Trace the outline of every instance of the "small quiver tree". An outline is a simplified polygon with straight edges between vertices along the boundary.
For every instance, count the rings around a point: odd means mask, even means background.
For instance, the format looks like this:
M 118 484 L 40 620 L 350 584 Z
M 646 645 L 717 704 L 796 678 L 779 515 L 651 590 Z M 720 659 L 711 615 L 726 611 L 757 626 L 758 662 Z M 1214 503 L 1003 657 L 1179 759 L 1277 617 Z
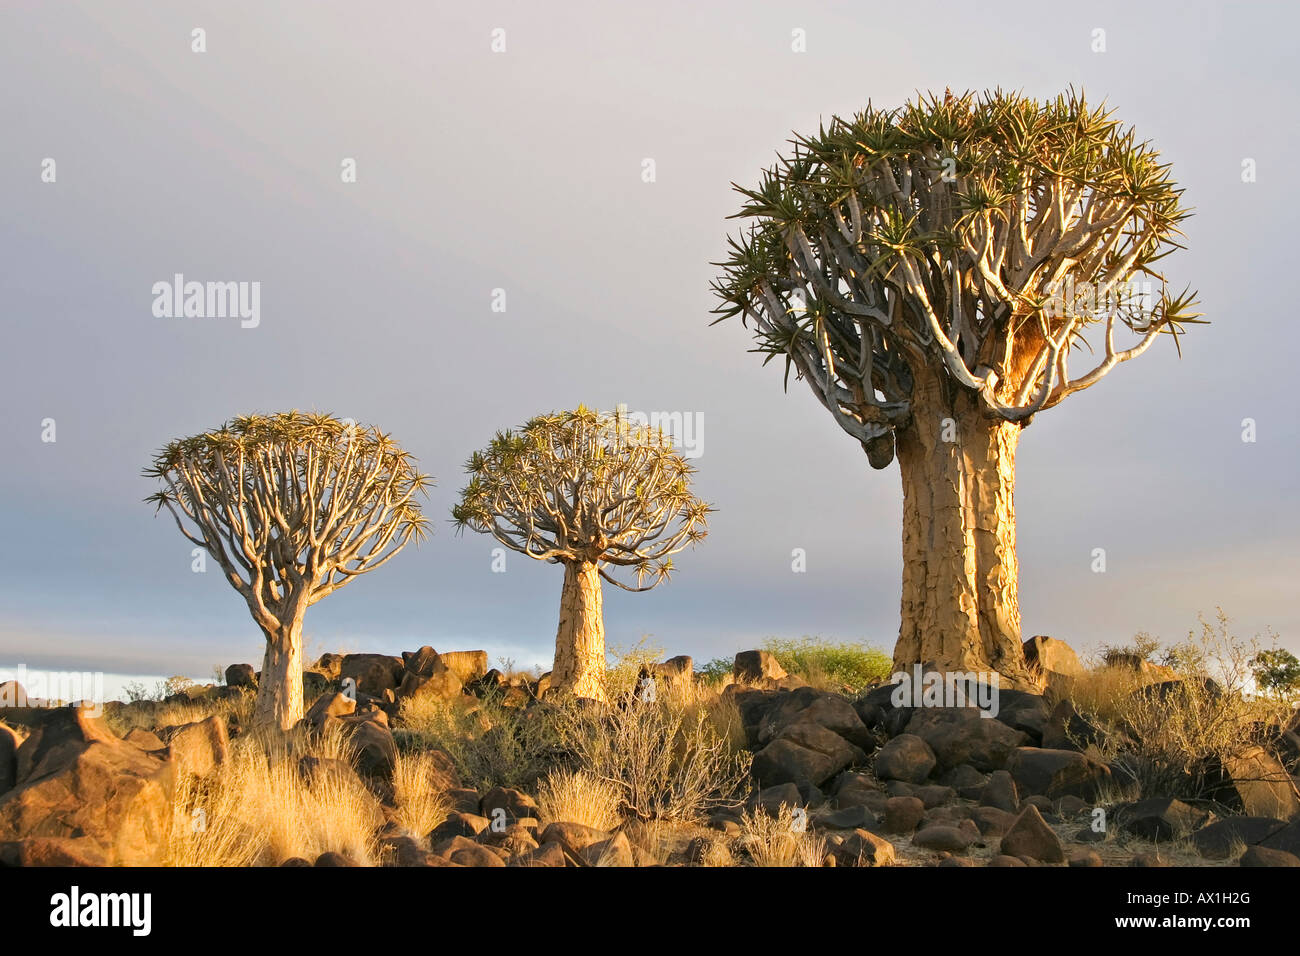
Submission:
M 759 351 L 795 370 L 841 428 L 861 444 L 873 469 L 899 461 L 904 496 L 901 622 L 894 664 L 930 663 L 941 670 L 997 670 L 1015 679 L 1027 678 L 1021 643 L 1014 501 L 1015 454 L 1021 431 L 1035 415 L 1101 380 L 1110 371 L 1195 319 L 1192 294 L 1171 295 L 1156 263 L 1179 246 L 1182 195 L 1158 153 L 1110 115 L 1072 93 L 1044 103 L 999 93 L 921 98 L 898 109 L 868 108 L 850 119 L 835 118 L 813 135 L 796 137 L 791 153 L 765 172 L 755 189 L 738 187 L 750 229 L 735 239 L 715 286 L 719 315 L 753 323 Z M 1071 371 L 1071 356 L 1085 351 L 1084 373 Z
M 423 539 L 429 525 L 415 500 L 432 481 L 416 471 L 413 458 L 383 432 L 329 416 L 296 412 L 236 418 L 218 430 L 172 442 L 160 451 L 144 476 L 160 480 L 166 486 L 148 499 L 170 512 L 184 537 L 206 550 L 244 600 L 265 637 L 266 645 L 253 722 L 289 730 L 303 715 L 302 676 L 302 626 L 306 609 L 363 573 L 385 564 L 412 539 Z
M 551 685 L 580 697 L 606 700 L 601 579 L 629 591 L 647 591 L 667 578 L 673 568 L 671 556 L 705 537 L 709 506 L 689 492 L 693 469 L 673 448 L 671 437 L 621 417 L 604 415 L 580 406 L 577 410 L 536 417 L 516 431 L 499 432 L 486 449 L 471 456 L 466 468 L 471 478 L 452 514 L 459 533 L 466 528 L 491 535 L 504 545 L 537 560 L 561 564 L 565 569 Z M 620 573 L 635 583 L 618 580 Z

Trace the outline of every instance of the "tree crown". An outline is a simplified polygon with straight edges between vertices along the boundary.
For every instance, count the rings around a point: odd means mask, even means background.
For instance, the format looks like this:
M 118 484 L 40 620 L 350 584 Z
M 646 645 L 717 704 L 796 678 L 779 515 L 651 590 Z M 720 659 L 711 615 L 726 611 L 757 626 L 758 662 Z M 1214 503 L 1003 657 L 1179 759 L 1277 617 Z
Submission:
M 978 393 L 987 412 L 1004 420 L 1025 422 L 1144 350 L 1163 332 L 1176 336 L 1195 318 L 1193 293 L 1171 295 L 1156 263 L 1179 245 L 1179 224 L 1190 214 L 1159 153 L 1120 124 L 1105 106 L 1091 107 L 1074 91 L 1045 103 L 1000 92 L 922 97 L 898 109 L 868 108 L 850 119 L 834 118 L 811 136 L 799 136 L 753 188 L 734 186 L 746 199 L 736 217 L 751 220 L 747 231 L 729 241 L 730 253 L 713 288 L 722 301 L 715 314 L 754 322 L 759 353 L 785 357 L 787 386 L 792 366 L 846 430 L 868 446 L 910 421 L 912 385 L 919 374 L 931 372 Z M 1068 358 L 1099 330 L 1103 358 L 1083 376 L 1070 378 Z M 1132 347 L 1116 348 L 1117 325 L 1138 336 Z M 1138 277 L 1152 284 L 1149 297 L 1133 287 Z
M 465 466 L 470 479 L 452 513 L 458 532 L 468 529 L 493 535 L 501 543 L 534 559 L 555 562 L 595 562 L 603 578 L 626 590 L 647 590 L 669 576 L 673 566 L 670 556 L 705 538 L 710 507 L 689 492 L 693 467 L 673 449 L 672 439 L 661 431 L 630 422 L 620 414 L 605 415 L 579 405 L 578 409 L 534 417 L 518 429 L 499 432 L 484 451 L 474 453 Z M 611 576 L 606 566 L 631 568 L 638 586 L 632 587 Z M 653 583 L 641 587 L 647 576 Z
M 174 441 L 160 450 L 144 476 L 162 481 L 165 487 L 146 499 L 171 512 L 184 537 L 209 551 L 263 626 L 276 622 L 292 599 L 311 605 L 358 575 L 384 564 L 411 539 L 421 540 L 430 528 L 415 499 L 431 485 L 431 478 L 416 471 L 414 459 L 376 426 L 362 426 L 327 415 L 294 412 L 239 417 L 210 432 Z

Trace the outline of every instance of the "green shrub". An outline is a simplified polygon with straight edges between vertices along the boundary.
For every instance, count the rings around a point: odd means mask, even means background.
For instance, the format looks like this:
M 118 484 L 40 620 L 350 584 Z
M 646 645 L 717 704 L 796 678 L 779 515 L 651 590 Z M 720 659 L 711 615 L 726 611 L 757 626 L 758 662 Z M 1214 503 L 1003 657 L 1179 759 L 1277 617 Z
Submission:
M 774 655 L 785 670 L 817 687 L 843 692 L 856 692 L 871 683 L 888 679 L 893 670 L 891 655 L 864 643 L 836 642 L 821 638 L 806 636 L 798 639 L 768 639 L 762 647 Z

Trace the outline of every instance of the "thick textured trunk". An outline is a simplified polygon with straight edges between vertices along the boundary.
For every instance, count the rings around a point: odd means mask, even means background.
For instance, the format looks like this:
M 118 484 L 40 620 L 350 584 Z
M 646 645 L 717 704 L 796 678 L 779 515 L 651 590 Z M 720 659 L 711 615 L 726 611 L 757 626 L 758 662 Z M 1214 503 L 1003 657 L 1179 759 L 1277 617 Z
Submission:
M 555 657 L 551 685 L 582 697 L 605 701 L 605 650 L 600 577 L 595 563 L 588 562 L 576 563 L 566 562 L 557 633 Z
M 253 723 L 259 726 L 272 726 L 288 731 L 303 717 L 302 658 L 302 615 L 298 614 L 267 635 L 267 642 L 254 710 Z
M 941 380 L 918 380 L 912 394 L 912 423 L 897 432 L 897 452 L 904 492 L 903 543 L 904 561 L 900 636 L 894 652 L 896 669 L 922 662 L 941 671 L 997 671 L 1015 685 L 1028 682 L 1021 644 L 1014 501 L 1014 462 L 1020 427 L 983 416 L 975 395 L 963 390 L 949 397 Z

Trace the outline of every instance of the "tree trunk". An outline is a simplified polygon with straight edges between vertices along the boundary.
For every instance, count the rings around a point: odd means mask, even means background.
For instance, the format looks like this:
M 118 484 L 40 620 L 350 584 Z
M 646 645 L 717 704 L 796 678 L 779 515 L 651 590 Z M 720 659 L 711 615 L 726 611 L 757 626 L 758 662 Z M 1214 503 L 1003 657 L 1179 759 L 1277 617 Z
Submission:
M 596 563 L 590 562 L 565 562 L 565 571 L 551 685 L 580 696 L 605 701 L 605 647 L 603 625 L 601 585 Z
M 944 672 L 999 671 L 1013 686 L 1029 683 L 1021 643 L 1014 503 L 1014 460 L 1021 426 L 984 416 L 975 394 L 959 388 L 951 396 L 943 379 L 924 377 L 914 382 L 911 423 L 896 432 L 897 452 L 904 494 L 901 624 L 893 662 L 897 670 L 920 663 Z
M 272 726 L 288 731 L 303 717 L 302 614 L 298 613 L 266 636 L 267 642 L 254 710 L 253 723 L 259 726 Z

